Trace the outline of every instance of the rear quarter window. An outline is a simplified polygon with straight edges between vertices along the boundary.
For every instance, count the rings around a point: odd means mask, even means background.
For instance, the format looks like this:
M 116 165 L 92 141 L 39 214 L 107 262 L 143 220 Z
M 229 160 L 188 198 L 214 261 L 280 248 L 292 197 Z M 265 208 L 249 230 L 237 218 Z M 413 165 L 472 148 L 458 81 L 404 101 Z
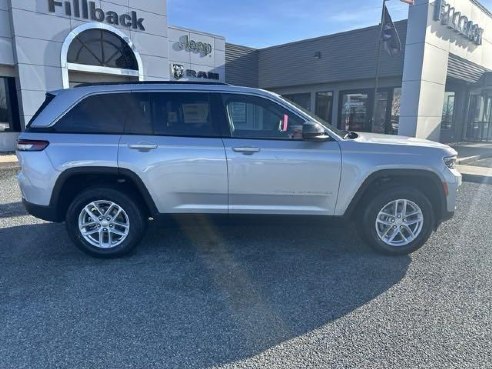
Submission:
M 119 93 L 112 93 L 108 94 L 101 94 L 89 96 L 80 102 L 62 117 L 56 124 L 54 128 L 56 132 L 63 133 L 118 134 L 124 134 L 126 126 L 128 133 L 151 133 L 151 113 L 148 98 L 145 94 Z

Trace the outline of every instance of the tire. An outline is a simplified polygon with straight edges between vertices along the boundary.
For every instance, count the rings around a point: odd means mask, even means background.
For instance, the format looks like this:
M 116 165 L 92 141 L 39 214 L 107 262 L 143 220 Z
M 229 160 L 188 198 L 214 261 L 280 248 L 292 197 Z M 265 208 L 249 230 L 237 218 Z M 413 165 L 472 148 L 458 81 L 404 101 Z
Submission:
M 118 257 L 127 254 L 133 250 L 143 237 L 146 225 L 146 219 L 142 210 L 130 196 L 123 192 L 105 187 L 94 187 L 86 190 L 75 197 L 68 209 L 66 215 L 66 227 L 69 235 L 76 246 L 84 252 L 94 257 L 107 258 Z M 85 237 L 82 233 L 82 229 L 89 233 Z M 103 217 L 104 212 L 108 213 Z
M 435 218 L 431 203 L 423 193 L 411 187 L 400 186 L 381 188 L 370 194 L 374 197 L 366 202 L 362 209 L 362 215 L 359 219 L 359 226 L 362 231 L 362 235 L 366 242 L 378 252 L 389 255 L 404 255 L 412 253 L 422 247 L 433 232 L 435 222 Z M 403 209 L 406 205 L 406 216 Z

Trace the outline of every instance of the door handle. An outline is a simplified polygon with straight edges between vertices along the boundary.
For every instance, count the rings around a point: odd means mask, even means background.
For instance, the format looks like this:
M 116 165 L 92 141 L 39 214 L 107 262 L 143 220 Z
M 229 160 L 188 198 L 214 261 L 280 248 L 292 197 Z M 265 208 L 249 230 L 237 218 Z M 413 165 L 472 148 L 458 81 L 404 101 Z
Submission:
M 251 155 L 255 153 L 260 152 L 260 148 L 254 147 L 234 147 L 231 149 L 235 152 L 242 153 L 246 155 Z
M 157 144 L 139 143 L 137 144 L 130 144 L 127 146 L 131 149 L 142 151 L 148 151 L 156 149 L 158 146 Z

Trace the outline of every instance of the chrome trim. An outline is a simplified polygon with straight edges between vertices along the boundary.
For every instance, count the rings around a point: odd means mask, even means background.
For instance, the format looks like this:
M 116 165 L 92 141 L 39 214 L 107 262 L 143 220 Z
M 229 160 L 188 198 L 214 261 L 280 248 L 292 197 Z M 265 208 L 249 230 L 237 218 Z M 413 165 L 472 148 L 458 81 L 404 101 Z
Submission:
M 69 71 L 72 70 L 95 73 L 128 76 L 137 76 L 140 82 L 144 80 L 143 65 L 141 57 L 135 46 L 127 34 L 107 24 L 102 23 L 90 22 L 77 27 L 68 34 L 62 46 L 61 55 L 62 83 L 64 89 L 70 88 Z M 138 71 L 129 70 L 125 69 L 91 66 L 73 63 L 68 63 L 68 54 L 69 48 L 74 39 L 81 33 L 91 29 L 102 29 L 114 33 L 126 42 L 133 52 L 137 61 L 138 67 Z

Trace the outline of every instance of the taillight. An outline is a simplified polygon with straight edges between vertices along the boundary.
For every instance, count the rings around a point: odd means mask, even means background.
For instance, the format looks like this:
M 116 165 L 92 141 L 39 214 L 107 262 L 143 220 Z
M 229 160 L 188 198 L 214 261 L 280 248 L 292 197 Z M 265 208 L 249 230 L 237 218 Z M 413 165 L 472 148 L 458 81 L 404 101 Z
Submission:
M 35 140 L 19 139 L 17 142 L 17 151 L 42 151 L 49 145 L 48 141 L 39 140 Z

